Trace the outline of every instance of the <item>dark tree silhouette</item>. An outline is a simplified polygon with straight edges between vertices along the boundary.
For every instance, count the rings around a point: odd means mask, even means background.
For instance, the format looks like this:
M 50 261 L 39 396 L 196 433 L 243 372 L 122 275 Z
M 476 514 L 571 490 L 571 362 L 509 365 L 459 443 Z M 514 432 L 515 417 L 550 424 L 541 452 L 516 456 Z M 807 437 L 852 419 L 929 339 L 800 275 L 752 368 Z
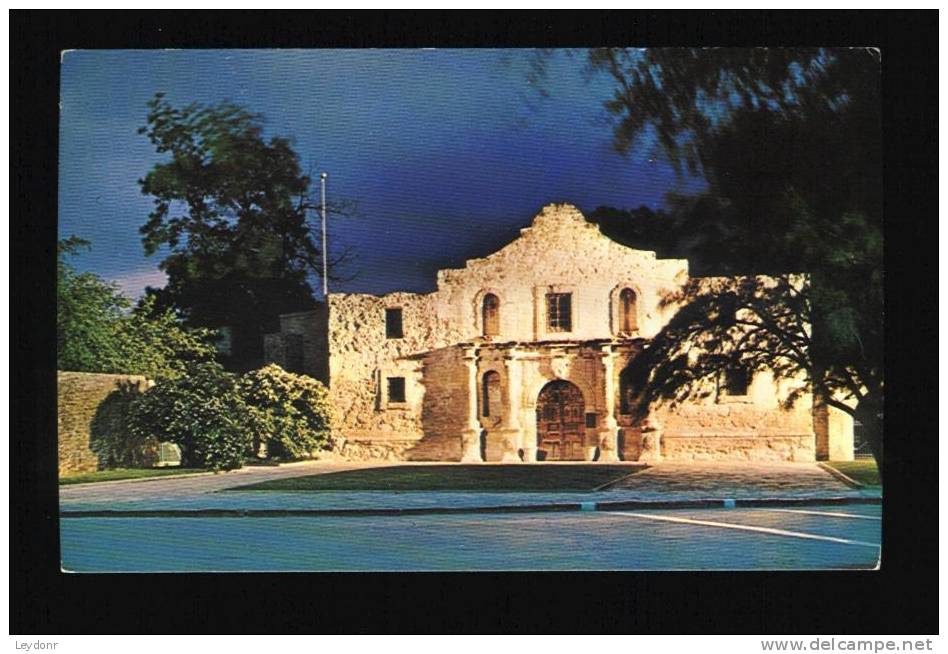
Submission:
M 860 419 L 877 461 L 882 462 L 882 413 L 884 396 L 880 65 L 878 52 L 868 49 L 675 49 L 643 50 L 600 49 L 590 52 L 590 66 L 611 75 L 617 86 L 607 107 L 615 117 L 614 144 L 622 153 L 653 138 L 661 154 L 680 169 L 704 176 L 708 189 L 694 197 L 671 197 L 668 214 L 600 208 L 592 217 L 616 240 L 692 260 L 692 275 L 771 275 L 690 284 L 676 300 L 687 304 L 648 347 L 639 362 L 650 378 L 644 396 L 673 398 L 695 392 L 724 366 L 737 361 L 786 376 L 801 375 L 818 398 Z M 708 352 L 690 360 L 680 354 L 699 344 Z
M 167 287 L 148 291 L 157 298 L 156 309 L 173 308 L 191 325 L 213 327 L 229 326 L 232 330 L 230 368 L 243 369 L 259 365 L 263 333 L 276 330 L 278 314 L 312 308 L 316 303 L 308 280 L 323 274 L 318 229 L 308 221 L 309 211 L 318 207 L 310 198 L 310 177 L 301 171 L 298 157 L 286 137 L 263 138 L 262 118 L 228 102 L 214 106 L 191 105 L 176 109 L 158 93 L 149 103 L 148 123 L 138 131 L 146 135 L 159 153 L 170 155 L 168 160 L 155 166 L 140 182 L 143 193 L 153 198 L 154 208 L 141 230 L 145 252 L 151 256 L 164 248 L 167 252 L 159 267 L 169 275 Z

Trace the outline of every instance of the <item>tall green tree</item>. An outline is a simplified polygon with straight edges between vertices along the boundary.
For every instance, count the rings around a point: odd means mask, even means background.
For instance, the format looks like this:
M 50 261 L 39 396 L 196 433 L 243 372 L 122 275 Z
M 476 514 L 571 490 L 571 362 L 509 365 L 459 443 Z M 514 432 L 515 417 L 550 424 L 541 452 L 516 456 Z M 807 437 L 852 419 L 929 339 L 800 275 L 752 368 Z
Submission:
M 119 357 L 116 352 L 114 325 L 130 307 L 130 303 L 119 294 L 117 287 L 105 282 L 92 273 L 78 273 L 69 261 L 69 257 L 91 246 L 87 241 L 74 236 L 58 242 L 57 271 L 57 348 L 58 368 L 62 370 L 112 372 Z
M 878 52 L 868 49 L 673 49 L 598 49 L 588 55 L 592 67 L 611 76 L 616 86 L 607 108 L 615 116 L 614 145 L 622 152 L 651 143 L 680 170 L 703 176 L 708 188 L 696 197 L 672 197 L 664 242 L 693 259 L 693 274 L 720 275 L 770 274 L 776 281 L 749 278 L 688 286 L 677 301 L 689 304 L 650 345 L 652 355 L 641 358 L 641 365 L 651 365 L 646 396 L 670 398 L 695 391 L 724 365 L 736 360 L 786 376 L 802 376 L 819 399 L 859 419 L 878 461 L 882 461 L 882 410 L 884 401 L 880 63 Z M 602 210 L 597 215 L 621 241 L 635 239 L 635 214 L 622 226 L 621 212 Z M 709 351 L 700 361 L 677 356 L 699 343 Z M 805 282 L 790 273 L 806 273 Z
M 216 352 L 211 331 L 185 329 L 176 315 L 169 311 L 156 311 L 153 300 L 147 298 L 134 309 L 130 300 L 122 295 L 116 286 L 89 272 L 78 273 L 69 261 L 69 257 L 90 246 L 89 242 L 73 236 L 59 242 L 57 268 L 57 355 L 59 370 L 108 373 L 139 374 L 152 378 L 174 377 L 180 374 L 188 362 L 213 360 Z
M 153 199 L 153 210 L 141 230 L 146 254 L 167 252 L 159 265 L 168 275 L 167 287 L 149 291 L 156 296 L 158 309 L 175 308 L 190 325 L 232 328 L 232 368 L 245 369 L 257 364 L 262 353 L 262 334 L 276 329 L 278 314 L 313 307 L 314 301 L 307 277 L 322 272 L 320 249 L 308 220 L 310 178 L 301 171 L 298 157 L 287 137 L 264 138 L 262 117 L 233 104 L 172 106 L 159 93 L 149 103 L 148 123 L 139 130 L 167 160 L 154 166 L 140 181 L 142 192 Z

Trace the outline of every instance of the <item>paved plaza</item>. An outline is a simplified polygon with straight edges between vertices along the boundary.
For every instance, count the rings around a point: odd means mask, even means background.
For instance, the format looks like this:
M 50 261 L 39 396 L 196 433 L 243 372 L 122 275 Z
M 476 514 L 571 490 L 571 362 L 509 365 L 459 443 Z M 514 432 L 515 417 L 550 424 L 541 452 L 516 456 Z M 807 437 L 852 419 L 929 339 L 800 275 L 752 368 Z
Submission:
M 268 480 L 344 471 L 384 464 L 311 462 L 274 467 L 253 467 L 228 473 L 71 485 L 60 487 L 62 567 L 72 572 L 438 570 L 616 570 L 871 569 L 879 562 L 881 539 L 881 509 L 878 490 L 854 489 L 813 463 L 663 463 L 618 477 L 603 488 L 577 492 L 293 491 L 237 491 L 228 489 Z M 746 501 L 763 501 L 767 506 L 743 506 Z M 694 506 L 704 500 L 719 508 Z
M 311 492 L 233 491 L 227 489 L 273 479 L 334 472 L 387 464 L 308 462 L 276 467 L 248 468 L 228 473 L 64 486 L 60 488 L 61 511 L 207 509 L 334 509 L 462 508 L 594 502 L 669 502 L 711 499 L 763 499 L 838 500 L 878 497 L 878 492 L 851 488 L 814 463 L 661 463 L 642 471 L 617 480 L 603 489 L 584 492 L 536 492 L 330 491 Z
M 611 486 L 610 490 L 614 492 L 634 492 L 649 496 L 672 496 L 686 498 L 711 497 L 715 498 L 784 497 L 815 497 L 825 495 L 845 495 L 854 490 L 815 463 L 768 462 L 709 462 L 667 463 L 663 462 L 650 467 L 641 473 L 630 476 Z

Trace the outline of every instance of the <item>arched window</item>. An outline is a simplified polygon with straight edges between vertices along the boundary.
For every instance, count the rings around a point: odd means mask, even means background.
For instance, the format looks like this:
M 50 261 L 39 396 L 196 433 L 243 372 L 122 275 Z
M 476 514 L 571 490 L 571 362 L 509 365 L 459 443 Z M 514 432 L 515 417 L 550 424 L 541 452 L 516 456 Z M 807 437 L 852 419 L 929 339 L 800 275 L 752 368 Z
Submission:
M 620 333 L 631 333 L 638 329 L 637 320 L 637 300 L 635 292 L 630 288 L 624 288 L 619 295 L 619 329 Z
M 499 306 L 500 302 L 498 297 L 492 293 L 489 293 L 484 296 L 482 304 L 482 315 L 483 335 L 487 337 L 499 335 Z
M 495 417 L 499 416 L 501 412 L 501 379 L 499 373 L 495 371 L 489 371 L 483 375 L 482 392 L 482 415 L 488 417 L 492 415 Z

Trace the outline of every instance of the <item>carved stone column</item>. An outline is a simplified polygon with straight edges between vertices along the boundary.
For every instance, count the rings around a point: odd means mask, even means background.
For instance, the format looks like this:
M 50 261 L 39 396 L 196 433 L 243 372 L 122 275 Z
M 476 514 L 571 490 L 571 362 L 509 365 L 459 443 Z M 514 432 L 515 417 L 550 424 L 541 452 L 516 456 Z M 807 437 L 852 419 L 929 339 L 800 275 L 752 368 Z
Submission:
M 521 409 L 521 427 L 523 456 L 524 463 L 535 463 L 537 460 L 537 432 L 536 397 L 525 397 Z M 523 365 L 521 361 L 521 371 Z
M 615 383 L 614 379 L 615 361 L 615 356 L 611 345 L 602 345 L 604 405 L 605 413 L 599 435 L 599 462 L 613 462 L 618 461 L 618 424 L 615 414 Z
M 525 459 L 527 459 L 521 422 L 522 366 L 520 356 L 515 347 L 511 347 L 504 359 L 507 381 L 507 404 L 505 408 L 503 429 L 501 430 L 502 438 L 502 445 L 501 462 L 519 462 L 518 449 L 523 445 L 525 450 Z M 533 454 L 535 459 L 535 444 L 534 443 Z
M 461 435 L 461 462 L 482 462 L 480 443 L 481 427 L 478 417 L 478 395 L 477 362 L 477 351 L 474 347 L 465 349 L 463 358 L 468 378 L 468 403 L 466 421 L 466 425 Z

